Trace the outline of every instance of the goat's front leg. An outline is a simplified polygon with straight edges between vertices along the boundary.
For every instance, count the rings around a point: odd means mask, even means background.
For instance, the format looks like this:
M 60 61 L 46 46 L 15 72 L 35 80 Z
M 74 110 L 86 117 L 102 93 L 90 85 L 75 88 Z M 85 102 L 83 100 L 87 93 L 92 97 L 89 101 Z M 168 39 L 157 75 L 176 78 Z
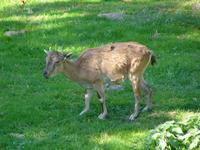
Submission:
M 99 83 L 95 85 L 95 87 L 97 91 L 97 93 L 99 100 L 102 110 L 102 113 L 97 117 L 100 119 L 105 119 L 107 115 L 107 109 L 105 101 L 105 96 L 104 91 L 103 84 Z
M 83 110 L 79 115 L 82 115 L 89 111 L 90 107 L 90 100 L 91 102 L 92 92 L 93 92 L 92 89 L 88 89 L 86 90 L 85 99 L 85 106 Z

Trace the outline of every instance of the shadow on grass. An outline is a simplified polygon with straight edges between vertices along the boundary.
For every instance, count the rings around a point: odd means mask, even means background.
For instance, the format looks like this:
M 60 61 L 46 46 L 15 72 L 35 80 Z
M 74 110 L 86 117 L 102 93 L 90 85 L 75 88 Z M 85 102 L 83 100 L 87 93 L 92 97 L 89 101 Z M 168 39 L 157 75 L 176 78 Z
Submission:
M 178 24 L 186 27 L 191 26 L 198 26 L 199 22 L 197 17 L 187 13 L 183 13 L 175 14 L 172 12 L 165 12 L 166 6 L 168 9 L 168 5 L 172 6 L 174 4 L 173 8 L 177 7 L 179 3 L 170 3 L 162 6 L 160 3 L 152 5 L 147 6 L 150 2 L 134 2 L 129 3 L 117 2 L 108 2 L 104 3 L 98 2 L 63 2 L 41 3 L 37 5 L 26 5 L 33 9 L 34 13 L 31 15 L 27 15 L 27 22 L 12 21 L 2 22 L 4 30 L 15 28 L 19 24 L 30 29 L 30 31 L 35 33 L 30 33 L 29 39 L 27 44 L 33 46 L 38 43 L 32 39 L 37 36 L 37 40 L 43 41 L 44 45 L 42 46 L 61 45 L 62 47 L 75 46 L 80 46 L 84 47 L 108 43 L 115 41 L 123 41 L 132 40 L 137 37 L 139 32 L 145 36 L 148 31 L 151 35 L 155 30 L 155 26 L 164 23 L 171 26 Z M 121 22 L 117 21 L 112 21 L 105 19 L 96 17 L 99 12 L 104 12 L 111 11 L 110 7 L 114 9 L 111 10 L 118 8 L 126 14 L 130 14 L 132 15 L 127 15 L 125 20 Z M 7 17 L 14 15 L 23 16 L 25 12 L 20 13 L 21 8 L 15 7 L 12 9 L 7 8 L 3 11 Z M 55 19 L 49 21 L 41 18 L 38 22 L 34 23 L 35 22 L 30 20 L 38 17 L 36 16 L 48 14 L 46 15 L 50 17 L 53 15 L 58 15 Z M 183 32 L 183 30 L 176 30 L 178 29 L 166 26 L 163 32 L 174 34 L 174 33 L 178 34 Z M 62 15 L 69 13 L 78 13 L 78 16 L 62 17 Z M 146 28 L 145 24 L 149 24 L 149 28 Z M 129 34 L 127 36 L 127 29 L 129 30 Z M 139 40 L 144 42 L 144 38 Z M 147 43 L 150 39 L 145 39 Z M 121 4 L 124 4 L 124 7 L 121 7 Z M 147 5 L 145 9 L 143 5 Z M 48 30 L 46 27 L 43 26 L 48 26 Z

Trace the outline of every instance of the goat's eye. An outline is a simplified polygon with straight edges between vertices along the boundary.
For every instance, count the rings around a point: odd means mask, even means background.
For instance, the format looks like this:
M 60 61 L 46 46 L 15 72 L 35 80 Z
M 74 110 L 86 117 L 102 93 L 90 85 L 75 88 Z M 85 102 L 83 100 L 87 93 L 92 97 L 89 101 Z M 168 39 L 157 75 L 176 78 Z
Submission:
M 60 62 L 58 61 L 54 62 L 57 64 Z

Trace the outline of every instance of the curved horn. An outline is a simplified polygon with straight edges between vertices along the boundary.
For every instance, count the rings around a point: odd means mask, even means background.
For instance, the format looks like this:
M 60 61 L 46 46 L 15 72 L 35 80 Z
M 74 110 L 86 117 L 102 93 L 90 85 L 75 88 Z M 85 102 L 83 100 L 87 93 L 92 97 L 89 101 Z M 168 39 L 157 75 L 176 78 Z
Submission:
M 64 59 L 64 60 L 68 58 L 71 58 L 69 57 L 73 54 L 71 52 L 69 53 L 63 53 Z
M 48 52 L 45 48 L 44 51 L 47 55 L 48 53 Z
M 68 58 L 73 54 L 71 52 L 67 54 L 66 57 Z

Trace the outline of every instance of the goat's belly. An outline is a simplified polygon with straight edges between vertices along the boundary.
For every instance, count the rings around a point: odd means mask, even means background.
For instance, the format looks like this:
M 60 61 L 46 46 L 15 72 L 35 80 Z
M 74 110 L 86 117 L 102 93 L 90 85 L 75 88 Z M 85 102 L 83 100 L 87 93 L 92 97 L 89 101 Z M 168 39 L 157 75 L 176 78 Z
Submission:
M 112 58 L 108 59 L 107 61 L 107 59 L 102 62 L 101 67 L 101 71 L 103 74 L 105 78 L 108 78 L 106 79 L 111 81 L 109 82 L 117 82 L 125 80 L 127 76 L 126 73 L 127 75 L 127 67 L 126 63 L 123 63 L 125 62 L 121 60 L 122 62 L 121 62 L 117 59 L 110 59 Z
M 113 75 L 104 75 L 104 82 L 107 83 L 112 84 L 110 83 L 114 84 L 118 84 L 123 81 L 127 79 L 127 75 L 121 74 L 113 74 L 115 75 L 111 74 Z

